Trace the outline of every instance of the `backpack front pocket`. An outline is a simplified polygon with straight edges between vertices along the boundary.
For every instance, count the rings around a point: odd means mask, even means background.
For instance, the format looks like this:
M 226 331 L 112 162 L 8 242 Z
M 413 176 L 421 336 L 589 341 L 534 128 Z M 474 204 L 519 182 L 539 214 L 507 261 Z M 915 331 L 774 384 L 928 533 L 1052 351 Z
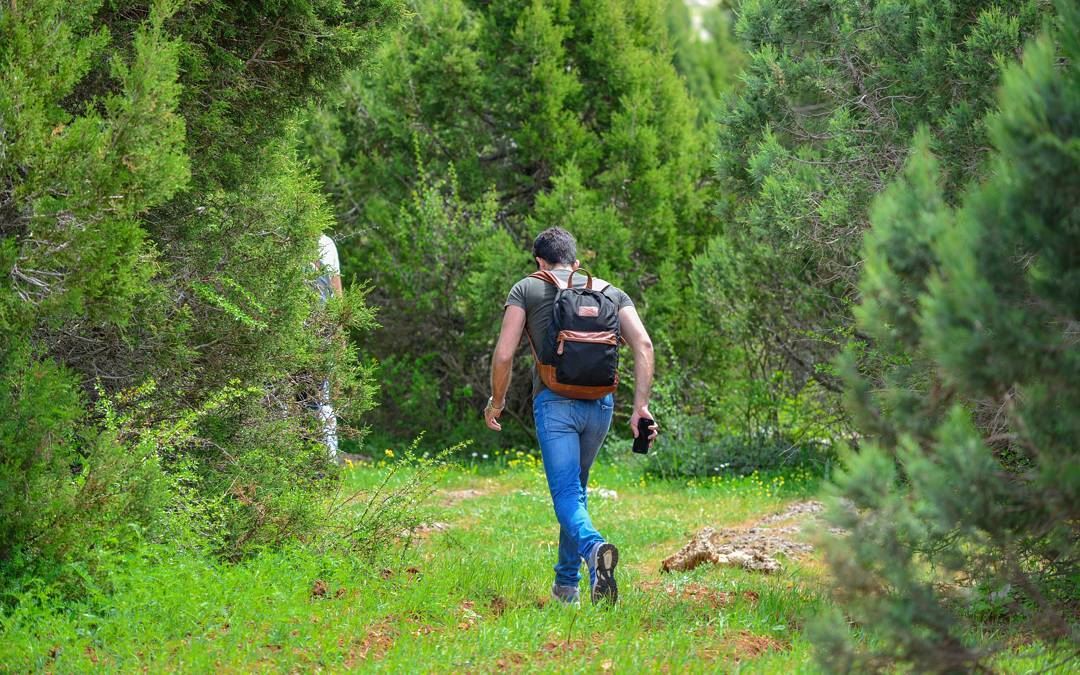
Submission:
M 613 331 L 592 332 L 563 330 L 557 334 L 555 356 L 556 378 L 560 383 L 584 386 L 608 386 L 616 383 L 618 338 Z

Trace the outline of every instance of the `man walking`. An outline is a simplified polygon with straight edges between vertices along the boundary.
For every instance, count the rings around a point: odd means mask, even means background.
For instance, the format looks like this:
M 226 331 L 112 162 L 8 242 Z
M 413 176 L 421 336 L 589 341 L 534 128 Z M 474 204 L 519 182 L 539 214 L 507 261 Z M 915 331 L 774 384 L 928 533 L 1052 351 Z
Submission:
M 534 241 L 533 252 L 539 271 L 515 283 L 506 301 L 501 330 L 493 356 L 491 378 L 492 394 L 483 413 L 488 427 L 496 431 L 502 430 L 498 419 L 504 407 L 511 376 L 512 359 L 525 329 L 537 361 L 555 352 L 574 352 L 575 345 L 617 344 L 617 334 L 631 347 L 634 357 L 635 394 L 630 425 L 635 438 L 639 433 L 639 419 L 653 419 L 648 409 L 653 372 L 653 345 L 630 298 L 621 289 L 579 273 L 575 239 L 565 229 L 554 227 L 541 232 Z M 587 511 L 587 486 L 589 470 L 608 431 L 612 420 L 614 382 L 605 390 L 592 387 L 563 386 L 555 380 L 555 370 L 546 364 L 544 372 L 534 364 L 532 375 L 533 413 L 545 472 L 560 530 L 559 545 L 552 596 L 566 603 L 577 603 L 581 560 L 588 565 L 592 601 L 617 601 L 614 571 L 619 551 L 596 530 Z M 572 282 L 573 288 L 588 287 L 605 295 L 599 304 L 617 308 L 618 333 L 584 333 L 565 330 L 559 332 L 557 349 L 554 335 L 549 335 L 557 295 Z M 586 318 L 601 315 L 603 307 L 584 307 L 577 312 Z M 659 431 L 655 422 L 648 427 L 650 444 Z

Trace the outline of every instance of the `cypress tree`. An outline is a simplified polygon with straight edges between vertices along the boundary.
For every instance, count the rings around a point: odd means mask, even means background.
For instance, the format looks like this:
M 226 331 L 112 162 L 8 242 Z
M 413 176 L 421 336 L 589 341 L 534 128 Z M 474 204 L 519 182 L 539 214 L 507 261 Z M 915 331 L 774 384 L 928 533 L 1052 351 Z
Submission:
M 341 337 L 345 325 L 371 325 L 371 316 L 358 297 L 321 311 L 310 284 L 318 234 L 332 227 L 331 213 L 289 143 L 291 121 L 312 96 L 366 56 L 403 9 L 394 1 L 276 3 L 72 2 L 44 1 L 0 5 L 0 388 L 0 576 L 28 564 L 47 572 L 49 562 L 91 559 L 100 552 L 138 537 L 171 537 L 193 531 L 212 548 L 232 556 L 288 537 L 315 514 L 311 493 L 328 485 L 329 466 L 313 416 L 298 403 L 298 396 L 329 375 L 353 417 L 370 405 L 372 382 Z
M 738 357 L 728 381 L 750 380 L 746 388 L 760 404 L 754 424 L 780 419 L 779 406 L 799 395 L 811 398 L 807 403 L 838 416 L 843 382 L 831 363 L 846 344 L 862 344 L 864 369 L 873 370 L 882 363 L 866 333 L 855 327 L 853 317 L 863 233 L 868 229 L 870 201 L 899 173 L 915 130 L 926 125 L 934 151 L 943 159 L 944 199 L 954 201 L 961 187 L 976 175 L 987 143 L 982 121 L 1002 64 L 1014 59 L 1025 38 L 1037 30 L 1049 10 L 1046 3 L 1033 0 L 1010 3 L 992 1 L 886 0 L 870 3 L 855 0 L 746 0 L 740 4 L 736 31 L 750 53 L 739 93 L 720 114 L 717 161 L 722 231 L 695 264 L 699 291 L 694 304 L 703 307 L 706 321 Z
M 1075 329 L 1080 313 L 1080 39 L 1080 9 L 1062 1 L 1059 30 L 1027 45 L 1022 64 L 1007 66 L 987 131 L 993 150 L 982 173 L 989 177 L 964 191 L 955 209 L 944 198 L 955 158 L 932 152 L 929 134 L 920 134 L 901 177 L 875 202 L 860 286 L 864 299 L 857 312 L 861 328 L 874 337 L 888 357 L 882 384 L 874 384 L 849 366 L 851 403 L 864 431 L 873 438 L 851 461 L 837 488 L 841 498 L 830 519 L 849 533 L 829 542 L 829 558 L 843 610 L 865 628 L 870 638 L 858 649 L 843 639 L 844 627 L 821 632 L 823 661 L 834 670 L 888 669 L 899 663 L 923 672 L 966 672 L 987 667 L 1001 644 L 974 642 L 981 626 L 998 620 L 1022 624 L 1034 637 L 1075 656 L 1080 639 L 1076 626 L 1080 488 L 1079 353 Z
M 563 225 L 577 235 L 582 266 L 633 293 L 642 309 L 676 305 L 677 289 L 686 283 L 680 269 L 710 226 L 702 205 L 708 193 L 697 188 L 704 171 L 704 143 L 696 124 L 697 111 L 673 65 L 665 13 L 656 2 L 635 0 L 546 1 L 530 3 L 415 0 L 413 22 L 381 50 L 375 77 L 355 74 L 337 108 L 320 110 L 307 132 L 306 151 L 314 156 L 346 230 L 346 250 L 372 282 L 371 302 L 380 308 L 382 330 L 371 337 L 371 351 L 380 358 L 387 386 L 377 425 L 400 434 L 412 434 L 419 425 L 445 438 L 472 436 L 483 427 L 475 413 L 487 395 L 487 358 L 507 288 L 534 268 L 528 252 L 532 236 L 549 225 Z M 509 413 L 520 417 L 527 409 L 525 387 L 519 387 Z M 428 303 L 428 283 L 439 290 Z

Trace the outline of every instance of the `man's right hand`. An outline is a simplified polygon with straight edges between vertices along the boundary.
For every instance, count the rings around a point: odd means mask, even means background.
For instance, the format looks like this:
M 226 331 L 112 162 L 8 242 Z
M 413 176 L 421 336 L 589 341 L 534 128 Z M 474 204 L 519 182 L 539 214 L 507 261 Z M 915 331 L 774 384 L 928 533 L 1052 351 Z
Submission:
M 658 436 L 658 424 L 656 424 L 655 419 L 649 411 L 647 405 L 636 408 L 635 409 L 630 419 L 630 423 L 634 438 L 637 438 L 639 434 L 638 425 L 639 420 L 643 418 L 654 420 L 654 423 L 649 427 L 651 431 L 649 436 L 650 448 L 655 438 Z

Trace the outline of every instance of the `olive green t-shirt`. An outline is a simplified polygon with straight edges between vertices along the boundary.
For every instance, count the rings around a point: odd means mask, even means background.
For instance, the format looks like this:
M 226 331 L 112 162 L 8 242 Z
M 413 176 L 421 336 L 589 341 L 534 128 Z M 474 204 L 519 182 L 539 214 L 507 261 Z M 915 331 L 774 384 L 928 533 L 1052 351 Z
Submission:
M 526 311 L 526 328 L 533 343 L 539 350 L 552 320 L 552 310 L 557 289 L 553 286 L 539 279 L 526 277 L 515 284 L 510 291 L 504 306 L 514 305 Z M 602 292 L 614 302 L 618 310 L 635 305 L 626 293 L 612 285 L 607 285 Z M 534 362 L 532 369 L 532 394 L 534 398 L 545 388 L 540 378 Z M 552 273 L 565 285 L 571 269 L 554 269 Z M 587 280 L 586 276 L 580 272 L 574 275 L 574 287 L 584 287 Z M 594 278 L 593 288 L 600 288 L 608 283 Z

